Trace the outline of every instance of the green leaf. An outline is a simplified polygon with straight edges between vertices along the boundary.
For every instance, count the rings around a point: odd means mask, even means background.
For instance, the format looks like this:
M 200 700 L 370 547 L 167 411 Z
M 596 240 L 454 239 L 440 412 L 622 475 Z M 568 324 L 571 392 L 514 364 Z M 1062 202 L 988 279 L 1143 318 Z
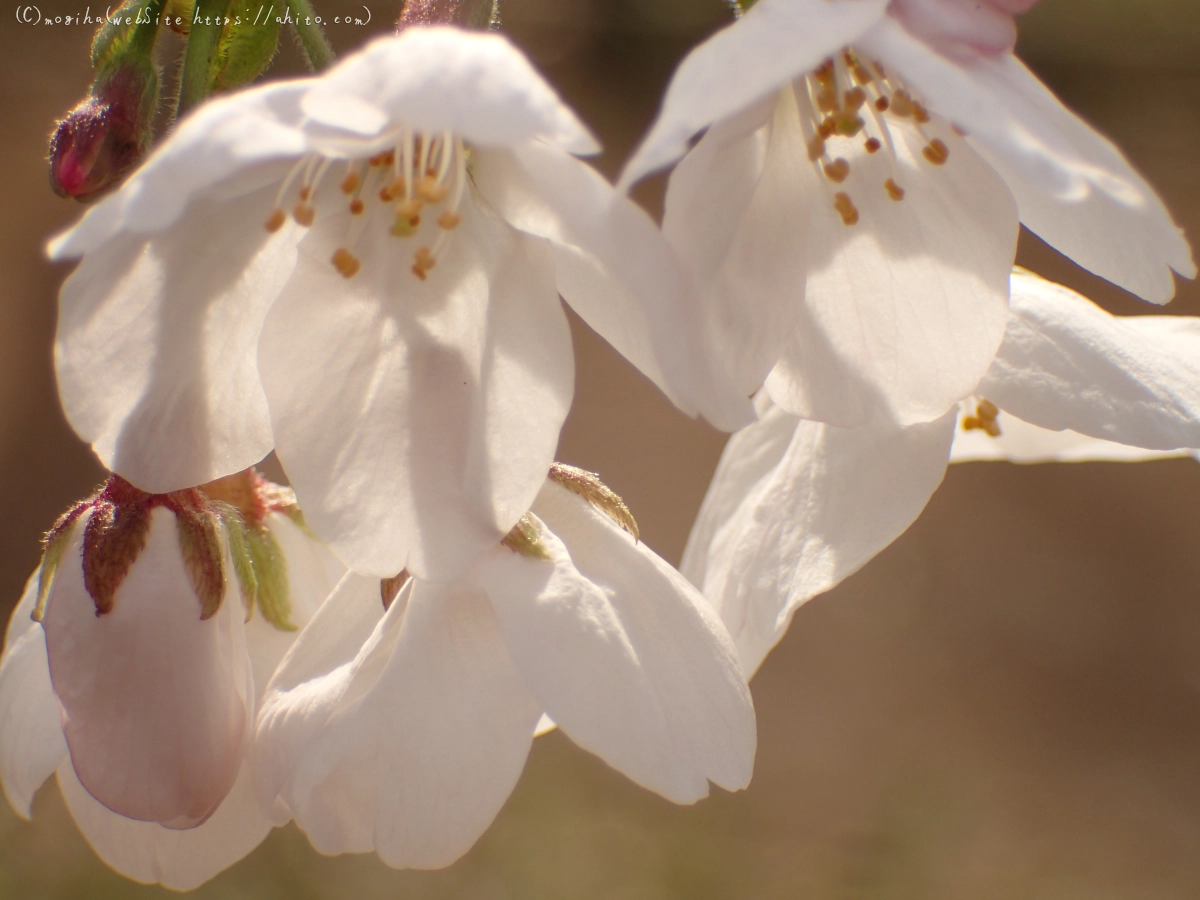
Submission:
M 232 561 L 246 612 L 246 622 L 252 617 L 258 593 L 258 583 L 250 548 L 250 532 L 236 508 L 226 502 L 212 501 L 227 530 Z
M 247 540 L 251 558 L 258 581 L 257 603 L 265 619 L 280 631 L 295 631 L 297 627 L 292 620 L 292 610 L 287 562 L 282 549 L 269 528 L 248 530 Z

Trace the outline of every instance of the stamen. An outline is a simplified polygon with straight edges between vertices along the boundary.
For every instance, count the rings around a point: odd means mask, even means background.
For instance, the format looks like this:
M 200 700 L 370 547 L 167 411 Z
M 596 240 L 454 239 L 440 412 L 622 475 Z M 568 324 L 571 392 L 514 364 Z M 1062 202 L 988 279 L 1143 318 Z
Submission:
M 414 186 L 414 190 L 422 200 L 432 204 L 441 202 L 446 198 L 448 191 L 445 185 L 438 184 L 435 178 L 427 175 L 419 180 Z
M 926 145 L 922 150 L 922 154 L 927 161 L 934 165 L 942 166 L 947 162 L 949 154 L 949 150 L 945 143 L 940 140 L 935 138 Z
M 898 90 L 893 93 L 891 98 L 890 109 L 893 114 L 901 118 L 905 118 L 913 115 L 915 111 L 915 107 L 912 99 L 908 92 L 903 90 Z
M 456 228 L 461 222 L 461 217 L 456 213 L 449 211 L 445 211 L 439 217 L 437 221 L 439 226 L 443 229 L 448 231 Z
M 899 186 L 893 178 L 889 178 L 885 182 L 884 186 L 890 198 L 895 201 L 899 201 L 903 199 L 905 195 L 905 191 Z
M 365 207 L 363 201 L 359 198 L 355 198 L 349 205 L 349 210 L 353 216 L 361 215 L 364 211 Z
M 398 202 L 394 207 L 394 211 L 399 218 L 410 220 L 418 217 L 423 207 L 424 203 L 420 197 L 415 197 Z
M 279 231 L 285 223 L 287 217 L 282 209 L 276 207 L 266 222 L 265 227 L 267 231 L 273 233 Z
M 852 226 L 858 222 L 859 214 L 850 197 L 844 192 L 837 192 L 834 197 L 834 208 L 840 215 L 844 224 L 848 226 Z
M 866 141 L 864 147 L 869 154 L 873 154 L 879 151 L 882 146 L 881 142 L 876 138 L 872 137 Z
M 436 265 L 436 260 L 430 248 L 422 246 L 416 252 L 414 256 L 415 260 L 412 270 L 413 274 L 417 276 L 422 282 L 426 280 L 428 271 Z
M 337 270 L 343 277 L 348 279 L 354 276 L 361 269 L 361 263 L 347 248 L 338 248 L 334 253 L 332 257 L 332 263 Z
M 381 201 L 387 203 L 406 193 L 407 179 L 402 174 L 392 180 L 390 183 L 380 190 L 379 195 Z
M 990 436 L 994 438 L 1001 436 L 1002 431 L 997 421 L 999 409 L 996 405 L 985 399 L 980 399 L 976 407 L 976 414 L 964 416 L 961 423 L 964 431 L 977 430 L 982 430 Z
M 828 178 L 836 183 L 843 183 L 850 174 L 850 164 L 845 158 L 839 158 L 823 165 L 823 171 Z
M 354 171 L 350 171 L 345 177 L 340 185 L 340 190 L 347 195 L 352 195 L 360 187 L 361 183 L 358 173 Z
M 297 223 L 305 227 L 311 227 L 315 219 L 315 207 L 302 202 L 295 205 L 293 212 L 293 216 Z

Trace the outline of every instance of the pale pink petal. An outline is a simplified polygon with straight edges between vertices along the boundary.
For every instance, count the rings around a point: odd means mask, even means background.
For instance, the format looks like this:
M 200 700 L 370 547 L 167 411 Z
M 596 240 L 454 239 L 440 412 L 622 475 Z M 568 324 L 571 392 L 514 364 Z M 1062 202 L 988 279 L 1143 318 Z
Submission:
M 626 188 L 649 173 L 673 163 L 687 151 L 689 139 L 709 125 L 729 117 L 767 97 L 798 76 L 816 69 L 826 58 L 854 40 L 885 15 L 887 0 L 759 0 L 743 18 L 713 36 L 690 52 L 671 78 L 659 117 L 623 172 L 620 185 Z
M 102 252 L 90 253 L 62 287 L 55 353 L 59 392 L 69 422 L 106 465 L 147 492 L 161 493 L 187 488 L 241 470 L 259 461 L 273 447 L 270 419 L 257 368 L 257 345 L 265 314 L 294 267 L 298 230 L 293 225 L 272 236 L 263 226 L 277 188 L 269 185 L 236 200 L 197 199 L 175 228 L 149 238 L 127 235 L 116 237 Z
M 413 244 L 389 234 L 391 211 L 372 208 L 357 250 L 363 269 L 345 280 L 329 261 L 344 238 L 349 212 L 322 218 L 303 243 L 295 273 L 266 318 L 258 363 L 270 405 L 277 452 L 314 532 L 354 569 L 387 578 L 403 569 L 430 578 L 452 578 L 482 549 L 500 540 L 532 502 L 551 461 L 573 391 L 573 360 L 568 326 L 556 292 L 550 246 L 487 217 L 468 199 L 441 258 L 423 282 L 412 273 Z
M 1012 275 L 1012 320 L 995 362 L 978 387 L 978 394 L 1031 424 L 1055 430 L 1069 429 L 1088 436 L 1156 450 L 1200 447 L 1200 320 L 1190 316 L 1114 317 L 1072 290 L 1021 270 Z
M 847 429 L 796 419 L 792 441 L 772 471 L 758 478 L 731 517 L 727 514 L 729 500 L 709 505 L 696 530 L 716 534 L 706 552 L 698 546 L 689 547 L 693 569 L 702 567 L 696 556 L 704 554 L 704 594 L 716 607 L 738 646 L 744 672 L 750 677 L 785 632 L 795 608 L 847 578 L 899 536 L 914 521 L 942 480 L 954 435 L 957 408 L 937 421 L 902 428 L 876 425 Z M 778 452 L 778 423 L 770 413 L 742 440 L 730 443 L 709 492 L 714 496 L 726 493 L 725 481 L 745 482 L 744 460 L 762 453 L 762 463 L 751 467 L 760 471 Z M 724 524 L 706 521 L 716 513 L 726 516 Z
M 743 397 L 756 391 L 780 356 L 801 313 L 810 261 L 801 246 L 811 213 L 813 175 L 794 100 L 788 89 L 726 121 L 715 124 L 675 168 L 669 182 L 662 230 L 690 268 L 700 292 L 707 340 Z
M 613 188 L 590 166 L 553 148 L 535 143 L 505 152 L 479 152 L 473 160 L 473 173 L 484 201 L 514 227 L 554 241 L 558 290 L 570 306 L 596 331 L 648 377 L 686 414 L 702 414 L 720 428 L 734 428 L 750 420 L 747 396 L 721 378 L 704 352 L 698 310 L 694 307 L 693 286 L 659 229 L 642 209 Z
M 33 795 L 68 754 L 63 735 L 60 710 L 51 685 L 43 631 L 31 617 L 37 598 L 39 577 L 36 571 L 30 578 L 9 622 L 3 654 L 0 658 L 0 752 L 0 786 L 13 809 L 23 818 L 30 818 Z
M 829 142 L 830 151 L 849 162 L 849 178 L 835 187 L 810 167 L 810 226 L 800 235 L 759 235 L 758 240 L 774 242 L 777 254 L 804 252 L 810 269 L 802 315 L 781 360 L 766 383 L 775 402 L 801 417 L 849 427 L 873 421 L 905 425 L 937 419 L 972 390 L 989 366 L 1007 325 L 1008 280 L 1018 232 L 1016 208 L 1003 182 L 964 142 L 939 122 L 925 126 L 926 133 L 942 138 L 950 152 L 945 165 L 933 166 L 922 157 L 927 139 L 911 126 L 899 121 L 889 128 L 896 152 L 894 168 L 887 152 L 868 153 L 861 138 Z M 858 211 L 858 223 L 845 225 L 833 205 L 834 188 L 848 194 Z M 905 191 L 902 201 L 892 200 L 884 187 L 890 177 Z
M 127 817 L 179 827 L 194 826 L 212 814 L 235 782 L 246 748 L 253 711 L 253 682 L 245 646 L 244 611 L 236 595 L 230 592 L 217 615 L 202 622 L 200 604 L 185 571 L 173 513 L 155 508 L 146 546 L 117 591 L 112 611 L 100 617 L 84 586 L 79 554 L 85 525 L 82 519 L 59 567 L 43 619 L 54 691 L 63 709 L 63 727 L 76 773 L 89 792 L 108 808 Z
M 315 847 L 323 853 L 375 851 L 393 867 L 435 868 L 450 864 L 467 850 L 491 822 L 519 778 L 540 712 L 514 670 L 485 594 L 463 582 L 437 585 L 412 581 L 399 596 L 355 658 L 309 680 L 297 680 L 312 669 L 303 637 L 282 667 L 265 700 L 257 738 L 275 761 L 281 796 Z
M 950 462 L 999 461 L 1029 464 L 1053 462 L 1087 462 L 1091 461 L 1136 462 L 1156 459 L 1186 457 L 1192 454 L 1187 449 L 1165 450 L 1151 450 L 1091 437 L 1069 430 L 1052 430 L 1033 425 L 1001 410 L 995 419 L 1001 433 L 995 437 L 977 428 L 965 430 L 961 426 L 957 429 L 951 451 Z M 966 414 L 973 415 L 974 407 L 968 402 Z
M 303 97 L 302 106 L 311 119 L 305 130 L 314 135 L 313 124 L 349 132 L 348 137 L 371 137 L 400 124 L 425 132 L 451 131 L 481 146 L 507 146 L 540 139 L 573 153 L 598 153 L 599 147 L 592 136 L 517 48 L 501 35 L 474 33 L 450 27 L 409 28 L 399 35 L 380 38 L 324 74 Z M 338 136 L 326 133 L 320 136 L 335 142 Z
M 891 19 L 885 19 L 861 40 L 861 49 L 897 72 L 932 109 L 967 130 L 974 145 L 1004 178 L 1017 200 L 1022 223 L 1085 268 L 1153 302 L 1167 302 L 1175 292 L 1171 269 L 1188 278 L 1195 277 L 1196 269 L 1188 243 L 1151 187 L 1130 165 L 1117 148 L 1071 112 L 1012 54 L 955 61 L 935 53 Z
M 69 761 L 58 768 L 58 782 L 68 808 L 85 838 L 102 860 L 126 877 L 142 883 L 158 883 L 177 891 L 189 891 L 199 886 L 247 855 L 267 836 L 273 825 L 260 809 L 254 796 L 248 763 L 244 764 L 233 787 L 210 818 L 196 827 L 184 830 L 167 828 L 152 822 L 138 821 L 118 815 L 95 800 L 80 784 Z
M 507 644 L 529 690 L 563 732 L 638 783 L 682 804 L 706 797 L 710 780 L 730 790 L 743 788 L 751 777 L 755 745 L 754 709 L 729 636 L 702 597 L 677 572 L 580 497 L 549 481 L 533 507 L 545 524 L 540 538 L 553 559 L 538 561 L 498 547 L 480 562 L 478 577 L 492 599 Z

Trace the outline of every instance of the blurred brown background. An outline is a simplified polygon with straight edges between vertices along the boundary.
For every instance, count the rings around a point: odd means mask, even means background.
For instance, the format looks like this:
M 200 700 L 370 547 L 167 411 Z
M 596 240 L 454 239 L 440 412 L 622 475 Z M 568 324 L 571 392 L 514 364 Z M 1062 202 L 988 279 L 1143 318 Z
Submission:
M 393 872 L 371 857 L 320 858 L 294 828 L 278 830 L 255 854 L 198 891 L 201 898 L 319 900 L 350 898 L 818 898 L 833 900 L 1090 900 L 1200 897 L 1200 468 L 1187 459 L 1135 465 L 1087 464 L 1024 468 L 989 463 L 955 467 L 917 525 L 866 569 L 799 612 L 790 632 L 753 682 L 761 743 L 751 789 L 681 809 L 636 788 L 556 733 L 537 741 L 522 781 L 495 825 L 466 858 L 442 872 Z M 55 399 L 50 359 L 57 285 L 67 272 L 42 260 L 42 242 L 80 212 L 47 189 L 43 153 L 52 122 L 82 97 L 88 78 L 89 27 L 19 26 L 13 5 L 0 11 L 0 197 L 0 610 L 6 614 L 38 558 L 38 534 L 103 474 L 65 425 Z M 1200 10 L 1194 0 L 1044 0 L 1022 23 L 1022 53 L 1064 99 L 1112 137 L 1160 190 L 1185 230 L 1200 236 Z M 504 0 L 505 27 L 595 130 L 607 148 L 598 164 L 612 176 L 650 120 L 677 58 L 728 16 L 722 0 Z M 580 326 L 577 403 L 563 435 L 560 458 L 598 471 L 630 503 L 648 543 L 676 562 L 725 438 L 679 415 L 615 354 Z M 50 785 L 39 795 L 31 825 L 0 803 L 0 899 L 165 897 L 114 875 L 90 854 Z M 1126 314 L 1150 310 L 1025 237 L 1019 261 Z M 1200 314 L 1200 289 L 1185 283 L 1167 312 Z M 88 0 L 41 0 L 42 14 L 80 14 Z M 390 3 L 367 0 L 378 29 L 396 14 Z M 342 51 L 367 37 L 350 28 L 331 35 Z M 287 47 L 275 71 L 297 71 L 296 54 Z M 316 0 L 329 17 L 357 4 Z M 649 184 L 641 199 L 655 207 L 662 185 Z

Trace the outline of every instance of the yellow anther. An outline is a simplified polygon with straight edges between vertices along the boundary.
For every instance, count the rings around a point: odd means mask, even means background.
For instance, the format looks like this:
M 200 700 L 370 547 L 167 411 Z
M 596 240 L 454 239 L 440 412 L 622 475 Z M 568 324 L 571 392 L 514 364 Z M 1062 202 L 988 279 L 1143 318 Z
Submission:
M 905 195 L 905 191 L 896 183 L 894 179 L 890 178 L 885 181 L 884 187 L 890 198 L 895 201 L 899 201 L 903 199 Z
M 903 90 L 899 90 L 894 93 L 891 99 L 891 111 L 896 115 L 900 117 L 907 117 L 913 115 L 915 111 L 915 107 L 914 102 L 908 92 Z
M 872 67 L 875 71 L 879 78 L 886 79 L 887 77 L 885 70 L 881 63 L 874 61 L 872 63 Z
M 852 226 L 858 222 L 859 214 L 849 195 L 843 192 L 838 192 L 834 197 L 834 208 L 839 214 L 844 224 L 848 226 Z
M 927 109 L 919 102 L 913 101 L 914 119 L 919 124 L 926 124 L 931 121 L 931 116 Z
M 826 138 L 833 136 L 837 131 L 836 123 L 832 117 L 827 117 L 822 120 L 818 127 L 818 133 L 821 137 Z
M 816 98 L 816 104 L 818 109 L 823 112 L 828 113 L 835 111 L 838 107 L 838 97 L 836 92 L 828 88 L 817 91 Z
M 831 162 L 824 164 L 823 169 L 826 176 L 832 181 L 836 183 L 843 183 L 850 174 L 850 164 L 845 158 L 839 158 Z
M 964 431 L 981 430 L 992 437 L 999 437 L 1002 431 L 997 420 L 1000 410 L 996 405 L 985 399 L 981 399 L 977 405 L 975 415 L 965 415 L 962 420 L 962 427 Z
M 428 271 L 436 265 L 436 260 L 433 256 L 429 247 L 421 246 L 416 252 L 414 256 L 414 264 L 411 271 L 422 281 L 426 280 Z
M 887 97 L 881 96 L 875 100 L 874 105 L 876 110 L 880 112 L 884 112 L 888 110 L 890 106 L 889 101 Z
M 361 264 L 359 260 L 346 248 L 338 248 L 334 253 L 332 257 L 332 262 L 334 266 L 341 275 L 347 279 L 352 277 L 360 270 Z
M 876 138 L 872 137 L 867 140 L 864 145 L 866 150 L 869 154 L 873 154 L 879 151 L 882 146 L 881 142 Z
M 855 112 L 864 105 L 866 98 L 865 92 L 859 86 L 845 92 L 843 98 L 843 103 L 847 110 L 851 112 Z
M 307 186 L 304 186 L 299 189 L 299 197 L 301 201 L 307 202 L 311 197 L 311 187 Z
M 927 161 L 934 165 L 941 165 L 945 164 L 949 156 L 949 150 L 945 144 L 939 139 L 935 138 L 927 145 L 922 149 L 922 154 Z
M 293 217 L 302 226 L 309 227 L 313 224 L 315 217 L 315 208 L 303 202 L 296 205 L 293 210 Z
M 385 202 L 390 202 L 405 193 L 406 184 L 406 180 L 404 176 L 399 176 L 379 191 L 379 196 L 381 201 Z
M 816 79 L 820 84 L 825 85 L 831 84 L 834 79 L 834 64 L 832 60 L 826 60 L 813 74 Z
M 443 184 L 438 184 L 434 177 L 427 176 L 415 182 L 414 186 L 414 190 L 420 198 L 429 203 L 433 204 L 442 202 L 446 197 L 448 193 L 448 188 Z
M 424 204 L 420 197 L 413 197 L 408 199 L 402 200 L 395 205 L 394 210 L 397 217 L 405 219 L 412 219 L 419 216 Z
M 363 213 L 365 207 L 363 201 L 356 197 L 349 205 L 349 210 L 352 215 L 359 215 Z
M 443 229 L 448 231 L 456 228 L 461 222 L 461 216 L 456 213 L 447 210 L 440 215 L 437 221 L 439 226 Z
M 282 209 L 276 208 L 265 223 L 266 230 L 273 233 L 279 231 L 282 227 L 286 220 L 286 215 Z
M 825 152 L 825 140 L 823 136 L 817 135 L 808 142 L 808 157 L 810 161 L 815 161 L 821 158 Z
M 355 172 L 350 172 L 340 184 L 340 188 L 343 193 L 349 195 L 355 192 L 358 188 L 360 184 L 359 175 Z
M 868 84 L 872 79 L 868 70 L 860 63 L 854 63 L 851 68 L 852 76 L 857 84 L 862 85 Z
M 370 158 L 367 163 L 373 167 L 389 167 L 393 165 L 395 160 L 394 151 L 387 151 Z

